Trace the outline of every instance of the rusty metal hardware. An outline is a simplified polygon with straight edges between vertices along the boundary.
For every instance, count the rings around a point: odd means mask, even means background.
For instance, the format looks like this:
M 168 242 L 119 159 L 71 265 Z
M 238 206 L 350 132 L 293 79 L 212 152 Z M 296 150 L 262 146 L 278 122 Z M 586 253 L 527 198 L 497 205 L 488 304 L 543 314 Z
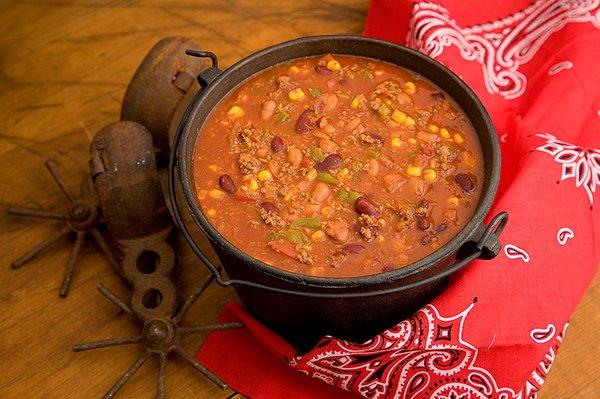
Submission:
M 156 147 L 167 154 L 169 150 L 169 127 L 180 104 L 189 92 L 197 92 L 199 88 L 196 78 L 205 65 L 185 55 L 185 50 L 199 48 L 197 44 L 187 37 L 168 37 L 160 40 L 148 53 L 136 71 L 130 82 L 123 100 L 121 112 L 121 120 L 135 121 L 145 126 L 151 133 Z
M 243 327 L 242 323 L 235 322 L 204 325 L 185 325 L 181 324 L 185 314 L 214 279 L 212 275 L 206 278 L 178 309 L 168 316 L 157 316 L 142 320 L 136 317 L 136 306 L 152 307 L 156 298 L 146 298 L 146 294 L 137 297 L 135 292 L 130 306 L 102 284 L 97 287 L 108 300 L 125 313 L 133 317 L 141 326 L 141 333 L 135 336 L 115 338 L 73 345 L 73 350 L 77 352 L 122 345 L 141 344 L 143 347 L 137 359 L 109 390 L 103 398 L 112 398 L 127 382 L 151 356 L 158 356 L 157 386 L 156 397 L 161 399 L 165 397 L 165 383 L 166 367 L 168 356 L 173 354 L 185 361 L 222 389 L 225 390 L 229 387 L 217 376 L 197 361 L 179 345 L 180 336 L 209 331 L 233 329 Z
M 11 264 L 13 269 L 18 269 L 41 253 L 45 249 L 65 236 L 75 235 L 75 240 L 66 269 L 59 293 L 61 297 L 66 297 L 70 287 L 77 260 L 86 236 L 91 235 L 101 250 L 113 266 L 117 266 L 118 262 L 107 242 L 101 233 L 100 218 L 97 201 L 91 187 L 91 182 L 88 176 L 84 177 L 79 196 L 75 196 L 68 187 L 66 183 L 60 175 L 56 163 L 51 160 L 46 160 L 44 164 L 66 198 L 69 208 L 66 213 L 55 212 L 16 206 L 7 208 L 8 214 L 42 219 L 51 219 L 64 221 L 66 225 L 60 231 L 44 240 L 25 253 Z

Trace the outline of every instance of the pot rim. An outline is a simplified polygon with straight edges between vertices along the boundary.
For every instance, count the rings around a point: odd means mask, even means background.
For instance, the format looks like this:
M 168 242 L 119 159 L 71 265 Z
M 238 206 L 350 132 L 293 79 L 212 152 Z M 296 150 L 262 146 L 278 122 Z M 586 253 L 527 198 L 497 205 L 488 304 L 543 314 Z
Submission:
M 178 125 L 178 130 L 181 135 L 180 148 L 173 148 L 179 169 L 178 178 L 182 187 L 186 206 L 197 227 L 199 227 L 213 245 L 217 246 L 244 262 L 245 267 L 252 267 L 265 274 L 285 281 L 298 283 L 317 288 L 348 288 L 369 286 L 397 281 L 429 269 L 456 252 L 477 232 L 491 208 L 496 193 L 500 175 L 500 152 L 498 139 L 490 116 L 477 96 L 462 79 L 437 61 L 413 49 L 384 40 L 355 35 L 321 35 L 301 37 L 271 46 L 247 56 L 224 70 L 207 86 L 202 89 L 192 100 Z M 186 159 L 191 145 L 195 147 L 197 138 L 191 142 L 192 126 L 197 113 L 202 104 L 220 84 L 226 81 L 238 69 L 272 53 L 316 41 L 352 41 L 372 44 L 406 52 L 444 73 L 468 98 L 483 121 L 482 127 L 476 130 L 478 136 L 489 135 L 491 148 L 492 159 L 484 161 L 491 163 L 491 171 L 488 181 L 487 189 L 482 194 L 476 209 L 468 223 L 448 242 L 427 256 L 400 268 L 385 272 L 369 275 L 350 277 L 320 277 L 291 272 L 272 266 L 253 257 L 239 249 L 218 232 L 202 213 L 193 188 L 193 166 L 188 169 L 188 162 L 193 165 L 193 159 Z M 228 94 L 244 81 L 265 68 L 258 70 L 228 90 Z M 341 53 L 335 51 L 333 53 L 360 57 L 364 55 L 349 52 Z M 401 67 L 411 70 L 408 66 L 396 64 Z M 290 57 L 290 61 L 304 57 Z M 459 99 L 453 99 L 463 108 Z

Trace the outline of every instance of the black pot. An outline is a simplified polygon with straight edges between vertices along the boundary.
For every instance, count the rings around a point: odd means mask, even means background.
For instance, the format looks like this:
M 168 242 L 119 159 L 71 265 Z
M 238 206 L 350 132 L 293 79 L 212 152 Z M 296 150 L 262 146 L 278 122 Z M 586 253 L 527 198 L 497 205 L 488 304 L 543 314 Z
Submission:
M 507 214 L 503 212 L 496 216 L 487 228 L 483 222 L 493 202 L 498 184 L 500 168 L 500 154 L 497 136 L 488 114 L 477 97 L 464 82 L 438 62 L 414 50 L 384 41 L 358 36 L 319 36 L 301 38 L 273 46 L 249 56 L 224 71 L 218 70 L 216 56 L 208 52 L 188 51 L 189 55 L 212 58 L 213 66 L 198 77 L 203 88 L 190 104 L 174 137 L 170 163 L 169 188 L 174 217 L 184 236 L 198 256 L 215 275 L 219 284 L 234 286 L 241 301 L 254 316 L 302 350 L 312 347 L 320 337 L 327 334 L 354 341 L 363 341 L 407 316 L 429 301 L 445 287 L 447 277 L 476 258 L 490 259 L 497 255 L 500 248 L 498 236 L 507 221 Z M 193 184 L 193 159 L 194 149 L 201 126 L 217 103 L 239 84 L 260 71 L 282 62 L 326 53 L 353 55 L 378 59 L 413 70 L 436 84 L 453 98 L 467 114 L 475 128 L 483 148 L 485 174 L 482 194 L 473 217 L 456 237 L 427 257 L 405 267 L 379 274 L 352 278 L 320 278 L 292 273 L 272 267 L 242 252 L 226 240 L 208 221 L 201 212 Z M 182 185 L 185 203 L 196 225 L 205 233 L 231 280 L 225 280 L 193 239 L 181 215 L 175 196 L 175 181 Z

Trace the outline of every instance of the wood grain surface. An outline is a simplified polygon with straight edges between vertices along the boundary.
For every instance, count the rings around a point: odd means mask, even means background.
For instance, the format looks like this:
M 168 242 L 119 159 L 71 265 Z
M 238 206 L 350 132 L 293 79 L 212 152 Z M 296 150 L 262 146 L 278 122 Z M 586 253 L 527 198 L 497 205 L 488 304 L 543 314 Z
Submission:
M 10 263 L 29 248 L 61 228 L 61 222 L 36 220 L 6 216 L 5 208 L 11 205 L 21 205 L 56 211 L 67 210 L 61 194 L 42 164 L 47 157 L 55 159 L 69 186 L 76 191 L 87 168 L 87 149 L 93 134 L 107 124 L 118 120 L 120 105 L 127 83 L 146 52 L 162 37 L 175 35 L 188 36 L 205 48 L 217 52 L 224 67 L 257 50 L 280 41 L 304 35 L 361 32 L 368 5 L 366 0 L 334 1 L 311 0 L 246 2 L 230 1 L 49 1 L 2 1 L 0 9 L 0 330 L 0 393 L 3 398 L 85 398 L 102 396 L 136 358 L 139 350 L 135 345 L 76 354 L 70 350 L 73 343 L 138 333 L 137 329 L 125 314 L 120 314 L 95 289 L 100 281 L 126 298 L 129 290 L 90 241 L 86 242 L 75 273 L 72 289 L 67 299 L 59 299 L 58 292 L 72 241 L 62 239 L 20 270 L 11 270 Z M 597 333 L 600 328 L 600 279 L 596 278 L 574 316 L 564 344 L 540 398 L 600 398 L 600 368 Z M 167 372 L 168 398 L 227 397 L 231 392 L 222 392 L 190 367 L 176 359 L 169 362 Z M 212 286 L 187 315 L 188 320 L 212 322 L 226 302 L 235 297 L 232 291 Z M 119 397 L 154 397 L 156 368 L 154 360 L 144 366 L 122 391 Z M 183 254 L 182 292 L 189 292 L 205 273 L 184 243 L 178 246 Z M 189 337 L 182 342 L 185 348 L 194 353 L 202 337 Z

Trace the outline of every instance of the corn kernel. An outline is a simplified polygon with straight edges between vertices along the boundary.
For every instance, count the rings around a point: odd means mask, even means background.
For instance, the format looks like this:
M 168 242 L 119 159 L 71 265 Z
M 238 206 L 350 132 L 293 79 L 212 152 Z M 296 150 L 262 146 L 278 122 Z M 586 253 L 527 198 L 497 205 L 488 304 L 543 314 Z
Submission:
M 267 181 L 272 179 L 273 176 L 269 170 L 261 170 L 258 174 L 257 176 L 260 181 L 263 182 Z
M 297 88 L 288 92 L 288 97 L 291 99 L 289 100 L 296 101 L 301 100 L 305 95 L 301 88 Z
M 315 170 L 317 169 L 312 168 L 306 175 L 306 179 L 310 181 L 312 181 L 316 179 L 318 172 Z
M 249 177 L 244 177 L 243 179 L 245 182 L 245 187 L 250 191 L 255 191 L 259 188 L 258 183 L 255 178 Z
M 458 206 L 459 204 L 459 198 L 455 197 L 450 197 L 447 202 L 448 202 L 449 205 L 454 206 Z
M 396 148 L 401 147 L 402 143 L 402 142 L 401 138 L 397 137 L 393 137 L 391 141 L 391 146 Z
M 403 91 L 407 94 L 412 95 L 416 93 L 416 86 L 414 82 L 410 81 L 407 82 L 403 84 Z
M 386 117 L 389 116 L 391 111 L 390 110 L 388 106 L 384 104 L 383 104 L 378 108 L 378 112 L 382 117 Z
M 383 242 L 385 239 L 386 238 L 382 235 L 379 235 L 377 238 L 377 239 L 379 242 Z
M 290 72 L 293 73 L 297 73 L 301 70 L 296 66 L 291 66 L 289 69 Z
M 328 217 L 332 215 L 334 210 L 333 209 L 333 208 L 329 206 L 326 206 L 321 209 L 321 215 L 325 217 Z
M 441 137 L 447 139 L 451 137 L 450 132 L 445 128 L 441 128 L 439 131 Z
M 217 212 L 215 209 L 211 208 L 206 211 L 208 212 L 206 212 L 209 217 L 213 217 L 216 216 Z
M 416 123 L 416 122 L 412 117 L 408 116 L 407 116 L 403 124 L 404 126 L 409 127 L 414 127 Z
M 311 234 L 311 240 L 314 242 L 320 242 L 324 240 L 325 238 L 325 233 L 321 230 L 317 230 Z
M 407 142 L 412 145 L 413 145 L 417 144 L 417 140 L 415 138 L 411 137 L 407 139 Z
M 395 109 L 392 114 L 391 117 L 394 121 L 401 124 L 406 120 L 407 116 L 405 113 L 399 110 Z
M 439 131 L 439 127 L 438 126 L 434 124 L 430 124 L 429 126 L 428 124 L 428 130 L 433 133 L 437 133 Z
M 409 166 L 406 170 L 406 172 L 408 176 L 417 177 L 421 176 L 422 172 L 422 168 L 418 166 Z
M 327 62 L 327 68 L 332 71 L 337 71 L 341 69 L 341 66 L 339 62 L 335 60 L 331 60 Z
M 338 174 L 338 178 L 340 179 L 344 179 L 348 177 L 350 173 L 350 172 L 348 168 L 342 168 Z
M 294 192 L 290 191 L 286 193 L 284 197 L 284 201 L 289 201 L 292 197 Z
M 458 144 L 462 144 L 464 143 L 464 139 L 463 135 L 459 133 L 455 133 L 453 136 L 453 140 Z
M 208 167 L 211 171 L 216 172 L 217 172 L 218 169 L 216 164 L 210 164 Z
M 425 180 L 430 181 L 432 181 L 436 179 L 437 178 L 437 174 L 435 170 L 433 169 L 425 169 L 423 172 L 422 178 Z
M 387 224 L 386 223 L 385 219 L 381 218 L 377 220 L 378 225 L 382 227 L 383 227 Z
M 351 107 L 351 108 L 355 109 L 359 107 L 359 96 L 355 96 L 352 100 L 350 105 Z
M 242 108 L 236 105 L 235 105 L 231 107 L 227 114 L 228 116 L 229 117 L 233 119 L 241 118 L 244 114 L 244 112 Z
M 219 189 L 213 189 L 208 192 L 209 197 L 216 199 L 220 199 L 224 197 L 225 196 L 225 192 Z

